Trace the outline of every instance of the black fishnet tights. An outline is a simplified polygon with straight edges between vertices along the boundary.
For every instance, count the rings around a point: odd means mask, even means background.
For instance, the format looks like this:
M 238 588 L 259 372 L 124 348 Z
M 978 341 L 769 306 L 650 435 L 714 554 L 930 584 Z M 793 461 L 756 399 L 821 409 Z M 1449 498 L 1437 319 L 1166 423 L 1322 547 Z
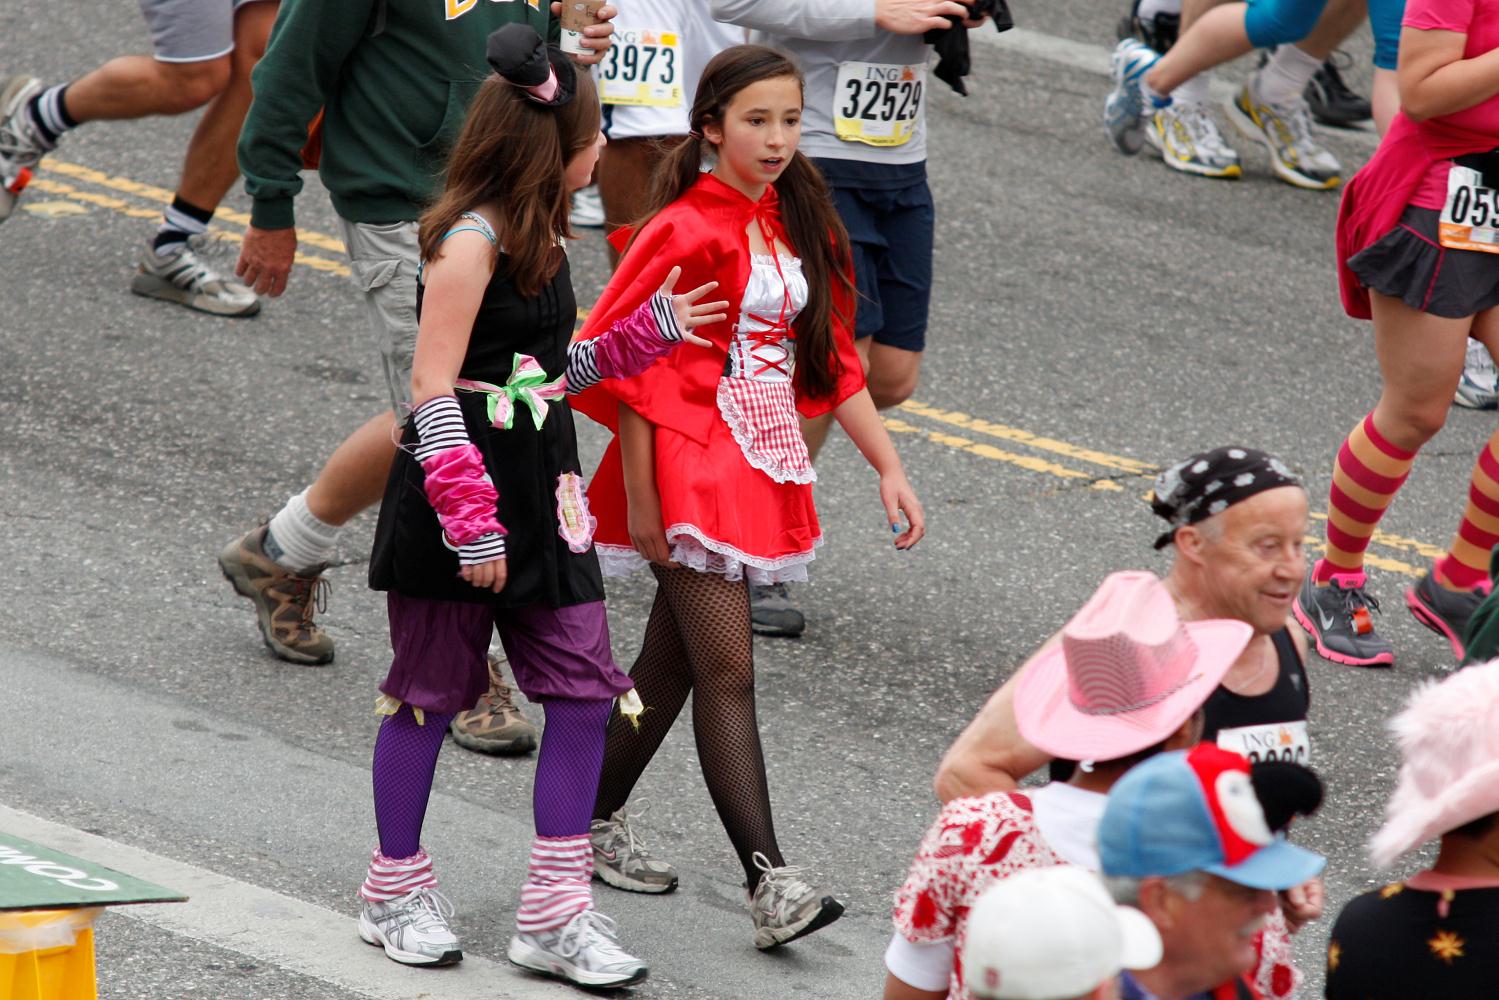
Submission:
M 630 673 L 647 711 L 639 719 L 639 732 L 616 710 L 610 718 L 594 818 L 605 819 L 623 805 L 677 717 L 689 693 L 693 693 L 693 725 L 700 763 L 713 803 L 745 871 L 748 886 L 755 887 L 761 874 L 751 857 L 761 851 L 775 867 L 784 864 L 775 836 L 763 756 L 757 723 L 747 583 L 684 568 L 668 569 L 652 566 L 659 586 L 639 655 Z

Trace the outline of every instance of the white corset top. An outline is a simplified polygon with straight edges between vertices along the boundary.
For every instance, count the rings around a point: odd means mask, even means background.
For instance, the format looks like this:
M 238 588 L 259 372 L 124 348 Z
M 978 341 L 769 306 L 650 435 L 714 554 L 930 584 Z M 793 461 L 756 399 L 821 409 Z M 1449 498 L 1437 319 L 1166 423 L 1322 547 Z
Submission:
M 808 289 L 799 258 L 781 255 L 778 260 L 769 254 L 753 254 L 750 274 L 742 300 L 739 321 L 729 350 L 726 376 L 777 383 L 790 381 L 794 362 L 794 344 L 790 325 L 807 301 Z

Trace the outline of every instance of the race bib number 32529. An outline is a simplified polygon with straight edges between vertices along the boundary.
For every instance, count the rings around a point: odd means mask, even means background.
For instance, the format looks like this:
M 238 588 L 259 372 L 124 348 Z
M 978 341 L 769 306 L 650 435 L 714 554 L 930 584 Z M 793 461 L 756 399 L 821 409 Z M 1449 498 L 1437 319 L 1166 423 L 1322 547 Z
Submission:
M 918 123 L 925 79 L 925 66 L 855 62 L 845 62 L 840 65 L 835 89 L 833 115 L 835 134 L 840 140 L 861 142 L 876 146 L 898 146 L 910 141 Z
M 683 89 L 681 81 L 681 45 L 679 32 L 667 30 L 629 29 L 615 32 L 611 46 L 599 67 L 600 96 L 603 103 L 630 106 L 679 107 L 683 105 Z
M 1479 171 L 1453 163 L 1449 172 L 1447 198 L 1440 218 L 1439 241 L 1443 247 L 1494 253 L 1499 253 L 1499 190 L 1483 186 L 1483 178 Z

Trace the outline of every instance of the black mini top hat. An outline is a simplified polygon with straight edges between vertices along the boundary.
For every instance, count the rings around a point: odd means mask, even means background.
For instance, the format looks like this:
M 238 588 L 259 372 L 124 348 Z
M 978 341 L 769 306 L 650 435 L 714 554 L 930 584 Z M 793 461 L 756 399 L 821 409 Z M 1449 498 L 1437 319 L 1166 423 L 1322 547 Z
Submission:
M 486 57 L 489 64 L 503 79 L 523 90 L 532 101 L 547 107 L 560 107 L 572 100 L 576 89 L 576 72 L 570 59 L 556 47 L 547 45 L 531 26 L 512 22 L 488 35 Z

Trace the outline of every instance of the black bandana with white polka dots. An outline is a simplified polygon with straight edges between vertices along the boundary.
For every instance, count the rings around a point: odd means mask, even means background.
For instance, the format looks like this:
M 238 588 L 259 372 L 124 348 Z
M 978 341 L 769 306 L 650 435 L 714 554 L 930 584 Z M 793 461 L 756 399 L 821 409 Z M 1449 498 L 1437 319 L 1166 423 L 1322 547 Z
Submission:
M 1301 479 L 1279 460 L 1259 450 L 1232 446 L 1219 448 L 1195 455 L 1158 474 L 1150 501 L 1153 511 L 1171 524 L 1171 529 L 1157 538 L 1153 547 L 1160 549 L 1173 542 L 1178 527 L 1195 524 L 1263 491 L 1284 486 L 1302 486 Z

